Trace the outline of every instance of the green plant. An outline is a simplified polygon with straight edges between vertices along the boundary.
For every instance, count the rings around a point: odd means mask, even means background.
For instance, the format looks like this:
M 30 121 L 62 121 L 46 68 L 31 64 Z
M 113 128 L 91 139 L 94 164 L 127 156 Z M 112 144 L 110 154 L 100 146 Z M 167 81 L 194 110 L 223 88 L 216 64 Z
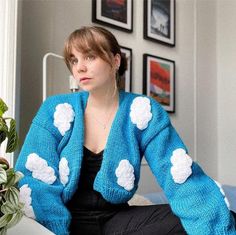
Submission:
M 10 166 L 8 162 L 4 157 L 0 157 L 0 235 L 6 234 L 7 229 L 15 225 L 19 222 L 23 215 L 22 209 L 24 205 L 19 200 L 19 191 L 17 187 L 17 183 L 23 176 L 22 172 L 17 172 L 12 168 Z M 3 117 L 3 114 L 8 110 L 7 106 L 0 97 L 0 147 L 3 141 L 7 139 L 6 153 L 14 152 L 17 147 L 18 143 L 18 137 L 16 129 L 16 123 L 14 119 L 9 117 Z

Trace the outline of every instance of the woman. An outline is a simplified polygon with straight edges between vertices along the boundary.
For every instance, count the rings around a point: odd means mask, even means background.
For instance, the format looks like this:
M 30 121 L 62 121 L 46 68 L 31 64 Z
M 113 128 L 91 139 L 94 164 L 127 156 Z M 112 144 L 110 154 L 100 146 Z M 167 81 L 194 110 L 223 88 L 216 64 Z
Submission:
M 20 181 L 21 200 L 25 202 L 25 215 L 35 218 L 42 224 L 58 235 L 65 234 L 172 234 L 211 235 L 236 234 L 233 216 L 228 207 L 228 202 L 219 184 L 207 176 L 197 164 L 189 157 L 185 146 L 171 124 L 167 114 L 154 99 L 141 95 L 123 92 L 117 87 L 119 75 L 124 73 L 126 63 L 121 54 L 117 40 L 110 32 L 103 28 L 94 26 L 82 28 L 73 32 L 69 37 L 65 45 L 64 54 L 66 64 L 83 91 L 78 93 L 54 96 L 47 99 L 43 104 L 34 119 L 16 164 L 16 169 L 24 172 L 24 178 Z M 137 189 L 140 175 L 140 164 L 143 154 L 152 171 L 166 195 L 170 205 L 134 206 L 128 206 L 127 201 L 131 199 Z

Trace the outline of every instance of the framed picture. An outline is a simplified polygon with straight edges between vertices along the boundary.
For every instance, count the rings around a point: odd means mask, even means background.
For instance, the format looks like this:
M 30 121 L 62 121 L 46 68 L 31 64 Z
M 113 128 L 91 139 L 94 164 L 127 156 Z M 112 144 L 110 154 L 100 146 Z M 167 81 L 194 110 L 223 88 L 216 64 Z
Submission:
M 133 0 L 121 0 L 123 1 L 117 0 L 92 0 L 92 22 L 102 24 L 114 28 L 128 32 L 132 32 L 133 28 Z
M 143 54 L 143 93 L 147 95 L 152 97 L 160 103 L 166 111 L 171 112 L 175 112 L 175 62 L 171 60 L 148 54 Z
M 127 92 L 131 92 L 132 90 L 132 49 L 126 47 L 120 46 L 121 50 L 121 53 L 126 57 L 127 61 L 127 69 L 124 74 L 120 78 L 120 85 L 121 89 L 127 91 Z
M 144 37 L 145 39 L 155 41 L 170 46 L 175 46 L 175 0 L 144 0 Z

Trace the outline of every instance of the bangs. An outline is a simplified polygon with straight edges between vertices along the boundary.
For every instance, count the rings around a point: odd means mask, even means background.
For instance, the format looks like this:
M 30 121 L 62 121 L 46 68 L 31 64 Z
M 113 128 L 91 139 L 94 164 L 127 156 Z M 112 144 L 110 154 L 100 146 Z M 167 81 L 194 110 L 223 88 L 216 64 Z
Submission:
M 112 53 L 108 53 L 112 50 L 111 49 L 105 37 L 93 31 L 85 30 L 87 29 L 77 30 L 72 33 L 65 44 L 64 51 L 64 58 L 68 68 L 70 69 L 70 61 L 73 56 L 72 50 L 74 49 L 84 54 L 91 53 L 101 58 L 108 63 L 111 64 L 111 61 Z

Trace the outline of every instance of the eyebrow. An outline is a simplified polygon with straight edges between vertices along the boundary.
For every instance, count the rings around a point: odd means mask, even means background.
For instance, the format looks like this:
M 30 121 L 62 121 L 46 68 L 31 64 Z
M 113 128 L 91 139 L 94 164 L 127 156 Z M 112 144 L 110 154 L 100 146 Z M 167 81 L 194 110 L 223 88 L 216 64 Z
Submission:
M 85 54 L 92 54 L 96 55 L 96 52 L 92 51 L 94 50 L 89 49 L 87 50 L 86 50 L 83 52 L 80 53 Z M 76 57 L 72 52 L 69 56 L 69 58 L 71 58 Z
M 74 54 L 70 54 L 69 57 L 70 58 L 72 58 L 76 56 Z

